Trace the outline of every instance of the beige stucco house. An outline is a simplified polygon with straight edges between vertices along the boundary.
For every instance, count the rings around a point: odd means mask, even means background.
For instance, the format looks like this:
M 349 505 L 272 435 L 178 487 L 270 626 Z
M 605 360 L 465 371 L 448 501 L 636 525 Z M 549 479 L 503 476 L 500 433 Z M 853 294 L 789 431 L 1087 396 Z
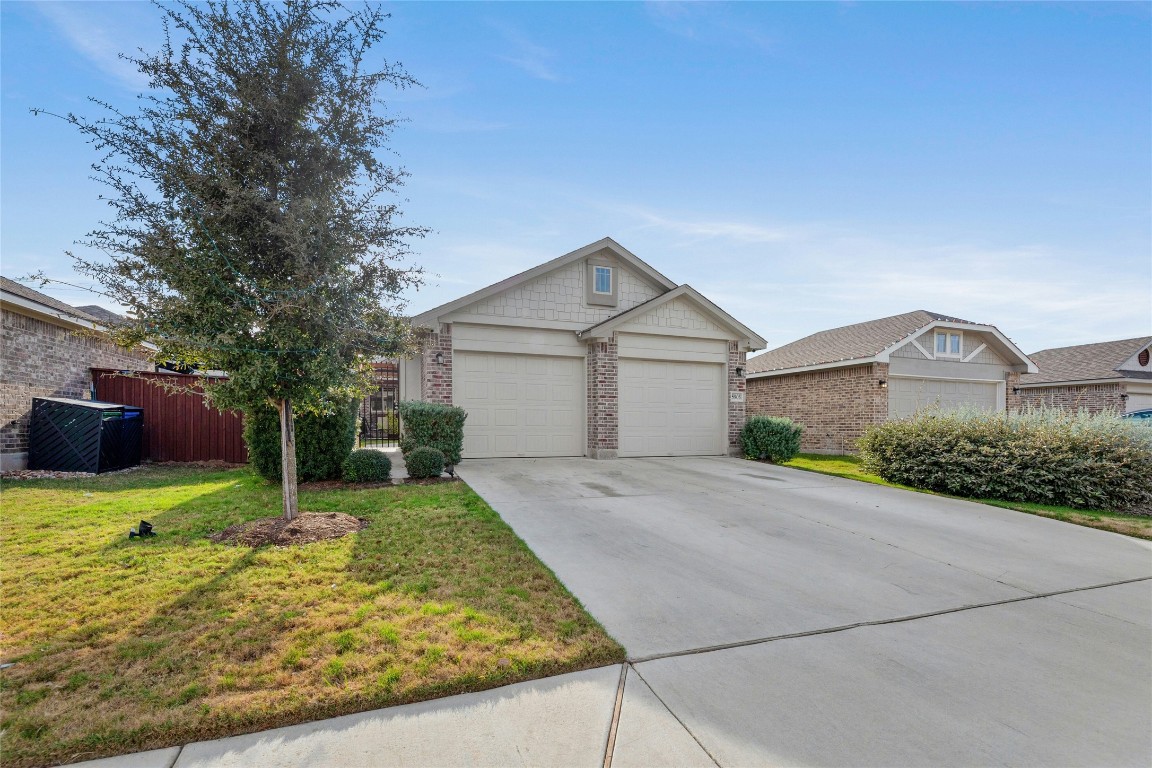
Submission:
M 1040 370 L 1021 376 L 1019 384 L 1021 403 L 1099 412 L 1106 411 L 1125 413 L 1152 408 L 1152 336 L 1043 350 L 1029 355 Z
M 931 404 L 946 408 L 969 407 L 998 412 L 1015 406 L 1020 375 L 1038 370 L 1031 360 L 995 327 L 921 310 L 823 331 L 749 359 L 747 367 L 748 413 L 788 417 L 805 425 L 801 450 L 828 453 L 851 453 L 866 426 L 913 414 Z
M 412 318 L 412 324 L 425 332 L 421 355 L 400 363 L 403 398 L 455 404 L 467 410 L 463 455 L 467 458 L 585 456 L 599 459 L 642 456 L 723 455 L 736 452 L 745 413 L 745 353 L 765 347 L 764 340 L 688 285 L 678 285 L 608 237 Z

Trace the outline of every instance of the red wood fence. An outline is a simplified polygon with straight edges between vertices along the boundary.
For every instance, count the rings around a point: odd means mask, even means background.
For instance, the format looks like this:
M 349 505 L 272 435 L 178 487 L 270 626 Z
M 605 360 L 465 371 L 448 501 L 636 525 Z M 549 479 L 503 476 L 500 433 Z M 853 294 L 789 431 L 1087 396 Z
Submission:
M 206 405 L 203 395 L 192 393 L 172 393 L 157 384 L 165 382 L 198 389 L 202 377 L 170 373 L 134 373 L 122 376 L 118 370 L 92 368 L 96 400 L 143 407 L 144 427 L 141 458 L 154 461 L 197 461 L 220 460 L 233 463 L 247 463 L 247 453 L 242 434 L 242 416 L 236 411 L 220 411 Z

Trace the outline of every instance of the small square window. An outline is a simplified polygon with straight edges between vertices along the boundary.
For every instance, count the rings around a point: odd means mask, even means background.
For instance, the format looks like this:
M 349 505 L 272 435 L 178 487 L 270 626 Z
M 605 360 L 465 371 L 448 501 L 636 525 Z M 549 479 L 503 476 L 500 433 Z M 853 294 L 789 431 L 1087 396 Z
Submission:
M 598 294 L 612 294 L 612 271 L 610 267 L 595 266 L 594 271 L 594 292 Z

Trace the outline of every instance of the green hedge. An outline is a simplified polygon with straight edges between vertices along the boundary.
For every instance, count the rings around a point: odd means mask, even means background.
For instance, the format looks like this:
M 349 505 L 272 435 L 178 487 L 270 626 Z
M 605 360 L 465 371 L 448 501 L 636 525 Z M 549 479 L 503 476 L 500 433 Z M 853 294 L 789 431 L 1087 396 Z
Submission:
M 1071 413 L 1049 409 L 1036 409 L 1017 414 L 927 411 L 909 419 L 869 427 L 858 444 L 864 468 L 890 482 L 967 497 L 1050 504 L 1079 508 L 1125 510 L 1152 503 L 1152 429 L 1127 422 L 1112 414 Z
M 356 403 L 349 403 L 330 416 L 305 413 L 294 414 L 296 441 L 297 475 L 300 482 L 342 478 L 344 462 L 355 444 L 358 420 Z M 244 414 L 244 438 L 248 448 L 249 462 L 258 474 L 269 480 L 279 482 L 281 478 L 281 441 L 278 411 L 269 406 L 250 410 Z
M 420 479 L 440 476 L 445 469 L 445 455 L 439 450 L 429 446 L 422 446 L 416 448 L 404 458 L 408 475 L 412 478 Z
M 447 465 L 454 465 L 460 462 L 461 456 L 464 424 L 467 414 L 462 408 L 443 404 L 414 401 L 404 401 L 399 404 L 403 427 L 403 432 L 400 442 L 400 448 L 406 459 L 414 449 L 425 446 L 436 448 L 441 452 Z
M 745 455 L 750 458 L 782 463 L 791 460 L 799 453 L 803 426 L 786 418 L 754 415 L 747 418 L 740 435 Z
M 371 449 L 359 449 L 351 452 L 342 464 L 342 476 L 345 481 L 351 483 L 384 482 L 389 480 L 391 469 L 391 461 L 387 455 L 380 451 Z

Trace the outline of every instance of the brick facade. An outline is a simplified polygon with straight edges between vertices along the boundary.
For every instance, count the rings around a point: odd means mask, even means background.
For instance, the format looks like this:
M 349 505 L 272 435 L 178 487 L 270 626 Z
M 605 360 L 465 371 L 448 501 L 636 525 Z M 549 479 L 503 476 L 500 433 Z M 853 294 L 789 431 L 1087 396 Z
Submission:
M 1005 375 L 1005 406 L 1008 413 L 1014 413 L 1019 411 L 1022 405 L 1023 391 L 1019 389 L 1019 384 L 1021 373 L 1012 371 Z
M 607 459 L 616 458 L 618 450 L 618 347 L 616 333 L 609 340 L 589 342 L 586 367 L 587 371 L 587 457 L 597 459 Z
M 1051 407 L 1075 411 L 1082 410 L 1094 413 L 1108 411 L 1124 414 L 1126 402 L 1122 396 L 1126 394 L 1127 385 L 1123 382 L 1081 385 L 1077 386 L 1063 385 L 1047 387 L 1034 387 L 1022 388 L 1017 396 L 1020 405 L 1024 407 Z
M 868 425 L 881 423 L 886 420 L 888 412 L 888 390 L 880 386 L 880 380 L 888 380 L 888 365 L 883 363 L 811 371 L 781 376 L 755 378 L 747 380 L 747 413 L 787 417 L 804 425 L 801 448 L 805 452 L 840 454 L 855 452 L 855 443 Z
M 426 402 L 452 404 L 453 374 L 453 358 L 451 324 L 445 324 L 440 326 L 440 332 L 428 334 L 421 351 L 421 388 L 420 399 Z M 439 363 L 435 360 L 437 353 L 441 353 L 443 362 Z
M 75 332 L 56 324 L 5 309 L 0 312 L 2 325 L 2 383 L 0 387 L 0 453 L 4 470 L 19 468 L 26 459 L 28 440 L 28 425 L 32 398 L 51 396 L 90 399 L 92 367 L 122 370 L 155 370 L 146 352 L 126 350 L 98 337 Z
M 737 374 L 737 368 L 744 369 L 746 364 L 746 352 L 740 351 L 739 344 L 735 342 L 729 342 L 728 349 L 727 383 L 728 399 L 728 455 L 739 456 L 743 455 L 743 448 L 739 437 L 745 423 L 747 403 L 744 398 L 732 398 L 731 393 L 746 393 L 747 383 L 745 377 Z

